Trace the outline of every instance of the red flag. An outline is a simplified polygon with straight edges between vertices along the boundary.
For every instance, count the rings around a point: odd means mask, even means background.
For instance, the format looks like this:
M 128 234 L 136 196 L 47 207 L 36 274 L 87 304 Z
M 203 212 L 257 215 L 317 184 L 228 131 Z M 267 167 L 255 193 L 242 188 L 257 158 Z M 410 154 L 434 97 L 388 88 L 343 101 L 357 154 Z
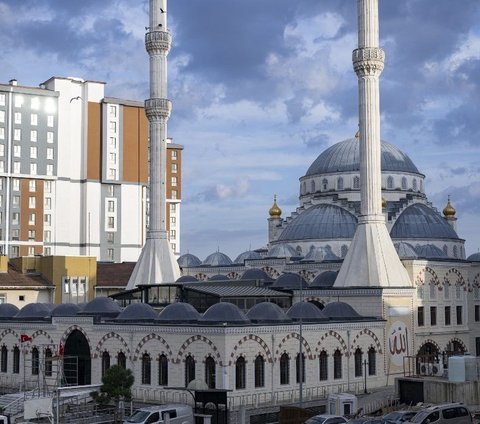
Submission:
M 29 336 L 24 334 L 21 334 L 20 341 L 21 343 L 28 342 L 33 340 L 32 337 Z
M 64 346 L 61 342 L 59 345 L 58 355 L 63 357 L 64 355 Z

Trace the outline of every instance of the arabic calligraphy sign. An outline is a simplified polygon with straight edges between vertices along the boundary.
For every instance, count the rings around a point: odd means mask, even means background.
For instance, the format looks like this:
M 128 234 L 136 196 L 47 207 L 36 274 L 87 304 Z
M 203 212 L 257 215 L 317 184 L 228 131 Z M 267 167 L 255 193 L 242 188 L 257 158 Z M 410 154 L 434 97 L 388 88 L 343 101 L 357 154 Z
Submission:
M 409 337 L 407 325 L 401 321 L 395 321 L 391 326 L 388 334 L 387 343 L 387 348 L 391 358 L 392 363 L 399 367 L 403 366 L 403 357 L 409 355 Z

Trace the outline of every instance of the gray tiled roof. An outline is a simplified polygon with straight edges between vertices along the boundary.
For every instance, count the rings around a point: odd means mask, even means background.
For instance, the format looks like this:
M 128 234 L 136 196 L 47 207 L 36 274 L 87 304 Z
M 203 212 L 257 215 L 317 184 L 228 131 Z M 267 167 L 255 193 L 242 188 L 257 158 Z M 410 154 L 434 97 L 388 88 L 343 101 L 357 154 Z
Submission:
M 278 296 L 289 297 L 290 295 L 266 288 L 262 287 L 248 286 L 237 286 L 228 284 L 230 285 L 202 285 L 188 286 L 188 289 L 207 294 L 215 295 L 221 297 L 280 297 Z

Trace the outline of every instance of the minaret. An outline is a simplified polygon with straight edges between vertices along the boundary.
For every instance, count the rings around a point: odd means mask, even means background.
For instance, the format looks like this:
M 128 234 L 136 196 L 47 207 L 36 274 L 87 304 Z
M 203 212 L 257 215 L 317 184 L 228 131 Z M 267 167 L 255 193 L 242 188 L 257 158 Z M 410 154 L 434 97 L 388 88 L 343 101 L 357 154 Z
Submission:
M 361 211 L 356 232 L 336 280 L 335 287 L 370 286 L 395 287 L 411 285 L 408 275 L 397 254 L 385 224 L 385 219 L 382 212 L 381 177 L 380 111 L 379 104 L 379 78 L 384 66 L 384 52 L 379 46 L 378 0 L 358 0 L 358 48 L 353 53 L 353 66 L 358 78 L 359 101 L 360 143 L 360 171 Z
M 180 271 L 172 250 L 167 236 L 166 215 L 166 163 L 167 121 L 171 114 L 172 104 L 167 97 L 167 56 L 171 48 L 172 38 L 167 27 L 167 0 L 150 0 L 149 28 L 145 36 L 145 45 L 150 58 L 150 98 L 145 101 L 145 110 L 149 123 L 150 160 L 149 177 L 149 196 L 150 200 L 149 225 L 145 244 L 127 286 L 127 290 L 132 289 L 141 284 L 150 284 L 173 283 L 180 277 Z

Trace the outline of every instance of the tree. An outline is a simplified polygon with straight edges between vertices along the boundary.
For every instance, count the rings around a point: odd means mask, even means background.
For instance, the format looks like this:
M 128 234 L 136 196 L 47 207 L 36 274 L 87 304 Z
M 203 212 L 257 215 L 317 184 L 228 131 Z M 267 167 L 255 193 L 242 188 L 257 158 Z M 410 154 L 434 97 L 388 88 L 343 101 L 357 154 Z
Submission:
M 102 378 L 102 385 L 99 392 L 92 392 L 92 396 L 95 401 L 102 404 L 108 404 L 113 399 L 117 408 L 120 401 L 127 401 L 131 400 L 132 396 L 131 388 L 134 382 L 134 377 L 132 372 L 130 369 L 126 369 L 118 365 L 113 365 L 107 370 Z

